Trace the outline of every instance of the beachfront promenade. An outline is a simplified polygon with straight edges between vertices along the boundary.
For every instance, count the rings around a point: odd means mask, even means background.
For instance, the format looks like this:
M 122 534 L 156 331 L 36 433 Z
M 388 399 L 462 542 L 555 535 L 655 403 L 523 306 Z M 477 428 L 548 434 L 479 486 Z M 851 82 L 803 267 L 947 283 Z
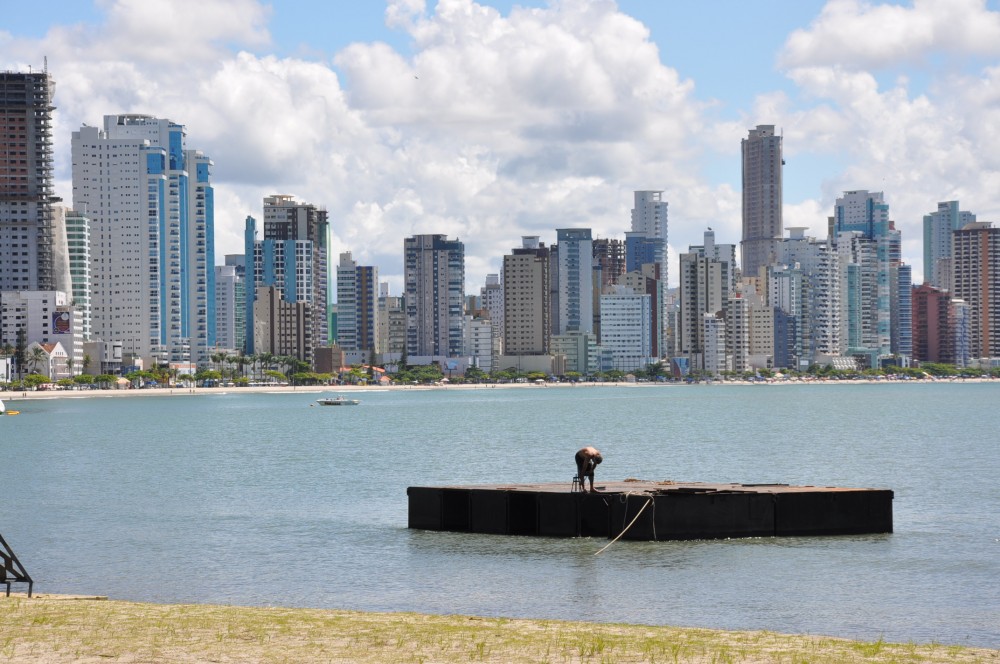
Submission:
M 865 384 L 895 384 L 1000 383 L 1000 379 L 988 378 L 961 378 L 957 377 L 916 379 L 831 379 L 812 377 L 791 377 L 782 379 L 765 379 L 753 381 L 737 380 L 717 380 L 693 382 L 617 382 L 473 383 L 445 383 L 406 385 L 270 385 L 214 387 L 189 387 L 181 385 L 170 387 L 144 388 L 78 389 L 51 389 L 31 391 L 0 391 L 0 400 L 12 402 L 24 399 L 78 398 L 95 397 L 135 397 L 270 393 L 291 393 L 318 394 L 334 392 L 357 393 L 384 391 L 459 390 L 518 389 L 534 390 L 550 388 L 599 389 L 619 388 L 626 389 L 658 389 L 724 386 L 743 386 L 752 387 L 806 385 L 834 385 L 845 386 Z

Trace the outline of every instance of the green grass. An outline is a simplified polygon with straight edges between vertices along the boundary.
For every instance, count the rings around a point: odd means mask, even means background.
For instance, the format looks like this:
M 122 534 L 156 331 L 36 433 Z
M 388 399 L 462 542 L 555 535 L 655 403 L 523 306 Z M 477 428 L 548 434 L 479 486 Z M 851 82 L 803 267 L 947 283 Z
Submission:
M 670 663 L 693 662 L 718 664 L 772 662 L 786 664 L 840 664 L 844 662 L 925 663 L 975 662 L 1000 664 L 1000 651 L 933 644 L 894 644 L 883 641 L 862 642 L 826 637 L 784 635 L 766 631 L 740 632 L 631 625 L 404 614 L 385 614 L 322 610 L 188 605 L 160 605 L 110 601 L 66 601 L 22 598 L 0 599 L 0 662 L 150 661 L 179 662 L 376 662 L 380 663 L 441 662 L 607 663 L 646 662 Z

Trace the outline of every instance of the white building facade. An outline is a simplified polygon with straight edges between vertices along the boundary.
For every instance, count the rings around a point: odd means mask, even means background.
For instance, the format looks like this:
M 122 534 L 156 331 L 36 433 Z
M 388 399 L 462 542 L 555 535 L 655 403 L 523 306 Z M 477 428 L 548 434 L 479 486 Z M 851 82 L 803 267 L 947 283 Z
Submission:
M 151 363 L 206 363 L 215 344 L 214 279 L 214 190 L 211 183 L 211 161 L 199 151 L 186 150 L 184 127 L 169 120 L 143 115 L 105 115 L 103 129 L 85 126 L 72 134 L 73 208 L 86 214 L 91 220 L 92 337 L 108 340 L 122 339 L 126 352 Z
M 653 326 L 652 305 L 652 297 L 645 293 L 637 293 L 631 288 L 623 286 L 614 286 L 611 291 L 600 295 L 601 326 L 600 345 L 612 353 L 614 369 L 626 372 L 631 372 L 644 369 L 658 360 L 652 353 Z

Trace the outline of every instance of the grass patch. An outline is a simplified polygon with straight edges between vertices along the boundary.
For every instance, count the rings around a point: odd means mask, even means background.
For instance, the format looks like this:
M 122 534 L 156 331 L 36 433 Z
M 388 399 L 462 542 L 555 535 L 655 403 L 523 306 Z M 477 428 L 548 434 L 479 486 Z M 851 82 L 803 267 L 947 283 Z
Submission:
M 651 662 L 838 664 L 845 662 L 870 662 L 927 664 L 960 662 L 1000 664 L 1000 650 L 947 646 L 886 643 L 882 638 L 873 643 L 821 637 L 776 634 L 772 632 L 731 632 L 710 630 L 538 620 L 499 619 L 395 613 L 386 614 L 323 610 L 187 605 L 163 605 L 108 601 L 11 598 L 0 601 L 0 658 L 5 662 L 51 663 L 84 661 L 255 662 L 357 662 L 361 663 L 460 662 L 586 663 Z

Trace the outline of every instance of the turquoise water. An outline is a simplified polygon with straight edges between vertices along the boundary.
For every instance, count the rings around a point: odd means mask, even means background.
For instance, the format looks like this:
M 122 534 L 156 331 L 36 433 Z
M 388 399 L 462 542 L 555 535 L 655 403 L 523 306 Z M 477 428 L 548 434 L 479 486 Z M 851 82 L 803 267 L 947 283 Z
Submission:
M 138 601 L 277 605 L 613 621 L 834 635 L 860 639 L 949 643 L 1000 647 L 1000 440 L 1000 384 L 827 384 L 823 385 L 559 388 L 365 392 L 360 407 L 314 408 L 315 393 L 59 399 L 7 403 L 23 414 L 0 419 L 0 530 L 36 581 L 37 592 L 101 594 Z M 573 453 L 587 443 L 605 453 L 597 478 L 804 484 L 891 488 L 895 493 L 892 535 L 648 543 L 619 542 L 595 558 L 605 539 L 545 539 L 408 531 L 407 485 L 568 481 L 574 473 Z

